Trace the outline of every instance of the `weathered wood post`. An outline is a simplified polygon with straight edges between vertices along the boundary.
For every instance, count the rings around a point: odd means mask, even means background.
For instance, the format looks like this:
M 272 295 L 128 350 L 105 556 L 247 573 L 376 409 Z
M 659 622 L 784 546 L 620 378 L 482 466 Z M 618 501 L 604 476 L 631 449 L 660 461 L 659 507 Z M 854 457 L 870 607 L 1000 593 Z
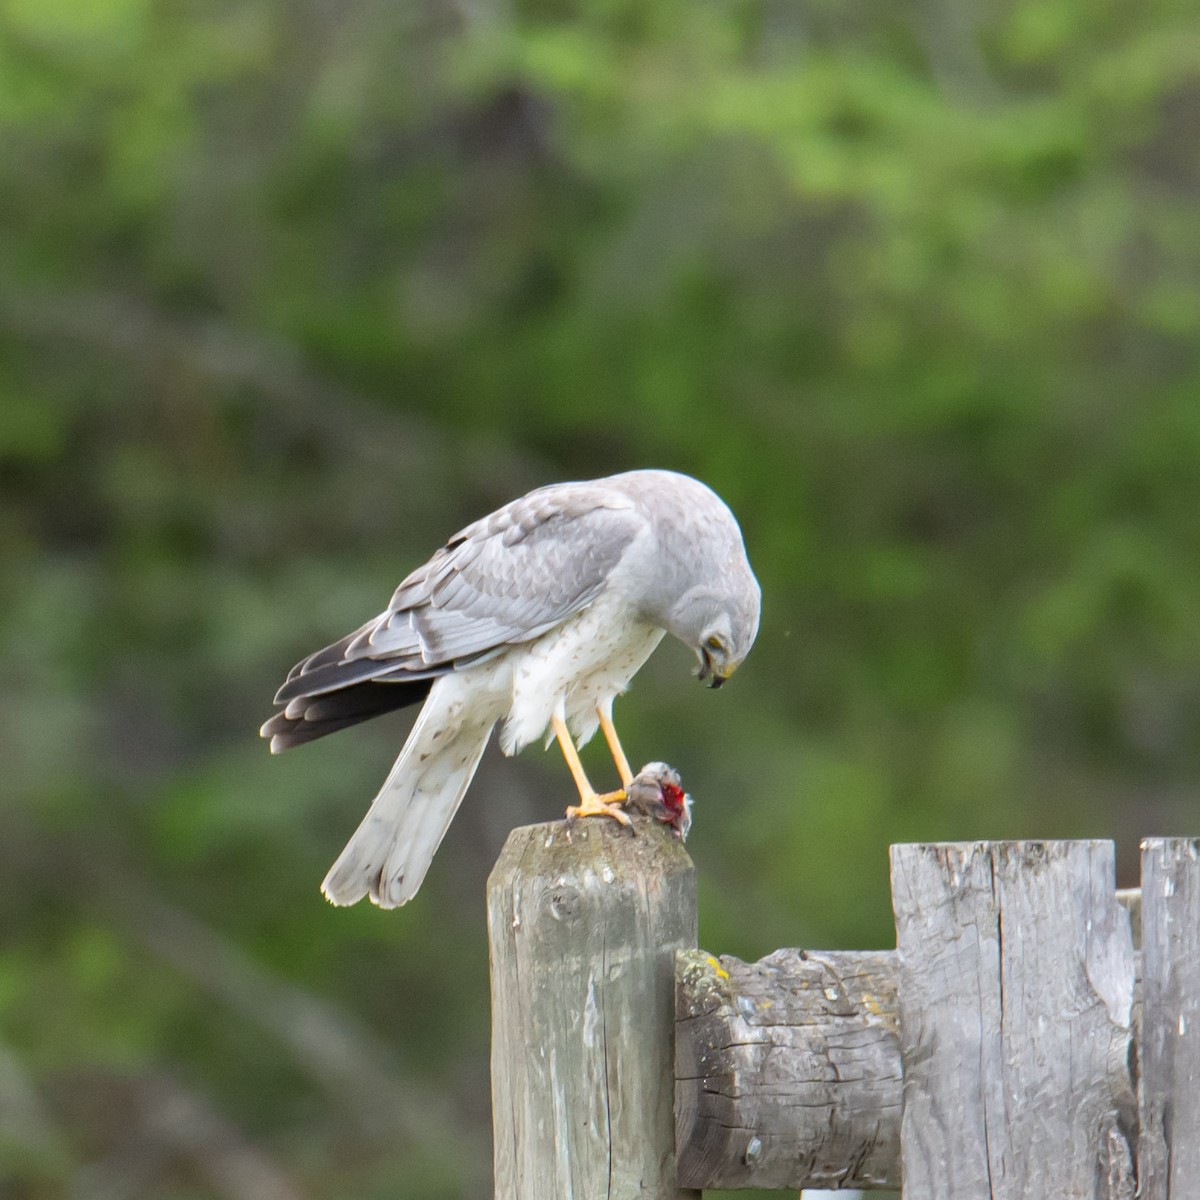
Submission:
M 1142 960 L 1143 1004 L 1141 1062 L 1139 1094 L 1140 1110 L 1139 1200 L 1183 1200 L 1200 1194 L 1200 839 L 1144 839 L 1142 846 Z
M 1114 849 L 1110 842 L 1008 842 L 891 847 L 897 949 L 871 952 L 781 950 L 754 965 L 697 951 L 692 865 L 677 841 L 651 822 L 635 837 L 611 824 L 540 825 L 513 832 L 489 883 L 493 992 L 493 1091 L 497 1200 L 682 1199 L 685 1187 L 886 1187 L 898 1185 L 914 1200 L 1186 1200 L 1200 1192 L 1200 839 L 1150 839 L 1143 843 L 1142 891 L 1115 892 Z
M 1135 966 L 1129 919 L 1115 896 L 1114 849 L 1110 842 L 1020 842 L 892 846 L 892 880 L 899 960 L 900 1039 L 905 1069 L 901 1146 L 905 1196 L 918 1200 L 1132 1200 L 1134 1192 L 1132 1149 L 1136 1116 L 1130 1067 Z
M 695 870 L 681 843 L 655 822 L 638 821 L 636 836 L 612 822 L 592 818 L 569 825 L 561 821 L 513 830 L 488 881 L 488 912 L 492 989 L 492 1087 L 496 1200 L 600 1200 L 641 1197 L 647 1200 L 683 1200 L 698 1194 L 677 1187 L 673 1121 L 674 952 L 696 944 Z

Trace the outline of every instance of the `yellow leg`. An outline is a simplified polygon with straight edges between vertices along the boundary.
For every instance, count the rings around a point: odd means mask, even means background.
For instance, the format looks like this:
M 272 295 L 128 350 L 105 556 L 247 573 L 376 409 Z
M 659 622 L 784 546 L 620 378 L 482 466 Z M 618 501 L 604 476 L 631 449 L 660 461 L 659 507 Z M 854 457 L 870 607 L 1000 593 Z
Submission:
M 627 758 L 624 752 L 609 713 L 597 709 L 602 731 L 620 776 L 622 787 L 626 789 L 634 777 Z
M 580 805 L 567 808 L 566 815 L 571 818 L 589 816 L 608 816 L 624 825 L 630 825 L 632 821 L 620 806 L 626 798 L 623 790 L 601 795 L 596 793 L 588 780 L 576 749 L 565 724 L 561 718 L 554 716 L 551 723 L 556 737 L 580 795 Z

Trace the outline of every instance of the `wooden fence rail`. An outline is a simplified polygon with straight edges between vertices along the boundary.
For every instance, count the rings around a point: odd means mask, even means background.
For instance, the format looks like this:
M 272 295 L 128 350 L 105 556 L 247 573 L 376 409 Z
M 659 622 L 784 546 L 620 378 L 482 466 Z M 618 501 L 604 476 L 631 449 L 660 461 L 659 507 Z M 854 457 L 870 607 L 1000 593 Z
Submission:
M 781 950 L 754 964 L 695 950 L 679 954 L 676 994 L 676 1121 L 679 1179 L 690 1186 L 715 1188 L 900 1187 L 899 1153 L 903 1079 L 898 1033 L 899 1017 L 894 952 L 824 952 Z
M 1151 838 L 1143 843 L 1141 894 L 1116 894 L 1112 843 L 1093 841 L 895 846 L 890 853 L 897 949 L 868 952 L 780 950 L 754 965 L 696 950 L 693 866 L 679 843 L 659 828 L 640 826 L 637 838 L 607 823 L 586 822 L 570 830 L 560 823 L 515 830 L 488 884 L 493 1000 L 493 1095 L 497 1200 L 680 1198 L 703 1188 L 902 1187 L 909 1200 L 1191 1200 L 1200 1196 L 1200 840 Z

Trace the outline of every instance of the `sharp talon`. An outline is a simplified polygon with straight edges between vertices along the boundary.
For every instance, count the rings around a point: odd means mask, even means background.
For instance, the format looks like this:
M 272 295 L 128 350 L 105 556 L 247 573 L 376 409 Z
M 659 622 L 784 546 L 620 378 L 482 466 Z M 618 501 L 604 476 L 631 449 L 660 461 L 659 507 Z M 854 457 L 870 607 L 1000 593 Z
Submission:
M 579 817 L 606 816 L 627 827 L 632 827 L 632 820 L 622 807 L 626 797 L 623 789 L 615 792 L 598 795 L 584 796 L 580 805 L 567 807 L 566 812 L 567 818 L 572 820 Z

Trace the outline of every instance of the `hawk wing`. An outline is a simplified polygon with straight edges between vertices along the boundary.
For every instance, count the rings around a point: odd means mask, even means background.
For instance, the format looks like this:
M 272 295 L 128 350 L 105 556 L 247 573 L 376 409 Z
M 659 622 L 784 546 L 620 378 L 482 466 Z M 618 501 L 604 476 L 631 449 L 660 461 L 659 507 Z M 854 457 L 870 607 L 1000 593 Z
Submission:
M 272 738 L 272 750 L 283 749 L 424 697 L 434 677 L 484 661 L 512 645 L 535 639 L 584 608 L 599 595 L 629 546 L 649 525 L 630 498 L 599 484 L 555 484 L 514 501 L 456 534 L 432 558 L 402 581 L 385 611 L 352 634 L 304 659 L 292 670 L 274 700 L 287 707 L 263 726 L 262 735 Z

